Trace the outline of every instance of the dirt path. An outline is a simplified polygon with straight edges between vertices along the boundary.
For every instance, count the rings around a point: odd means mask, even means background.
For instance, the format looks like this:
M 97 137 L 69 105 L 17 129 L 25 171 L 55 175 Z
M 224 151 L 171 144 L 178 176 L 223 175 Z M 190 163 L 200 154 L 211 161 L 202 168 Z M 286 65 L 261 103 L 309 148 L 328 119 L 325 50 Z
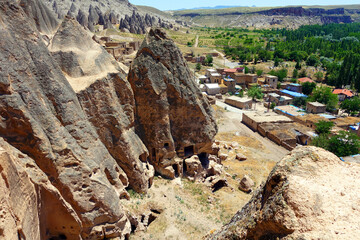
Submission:
M 194 46 L 196 49 L 198 47 L 198 43 L 199 37 L 200 36 L 196 35 L 196 38 Z
M 218 64 L 222 65 L 229 68 L 234 68 L 240 65 L 239 64 L 238 62 L 232 62 L 227 59 L 223 53 L 217 50 L 214 51 L 220 54 L 219 55 L 224 59 L 219 59 Z

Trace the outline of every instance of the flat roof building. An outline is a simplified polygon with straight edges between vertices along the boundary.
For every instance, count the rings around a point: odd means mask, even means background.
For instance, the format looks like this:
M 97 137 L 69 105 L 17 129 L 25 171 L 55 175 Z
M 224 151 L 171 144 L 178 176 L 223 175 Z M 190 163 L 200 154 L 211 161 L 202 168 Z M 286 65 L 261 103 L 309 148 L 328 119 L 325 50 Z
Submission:
M 307 102 L 306 106 L 306 110 L 307 112 L 316 114 L 321 113 L 325 113 L 326 111 L 326 105 L 323 104 L 318 102 Z
M 205 83 L 205 85 L 204 83 L 207 94 L 211 95 L 215 95 L 220 93 L 220 87 L 218 83 Z
M 274 112 L 261 113 L 257 112 L 252 112 L 250 113 L 243 113 L 242 120 L 242 122 L 254 131 L 258 131 L 258 128 L 259 124 L 264 123 L 270 123 L 274 122 L 283 123 L 293 122 L 294 121 L 284 115 L 280 115 Z
M 251 109 L 252 107 L 252 99 L 248 98 L 242 98 L 235 96 L 231 96 L 225 99 L 225 103 L 226 103 L 232 106 L 242 109 Z
M 298 97 L 302 97 L 306 98 L 307 96 L 307 95 L 300 93 L 291 91 L 284 89 L 285 90 L 280 90 L 280 94 L 283 95 L 290 97 L 294 97 L 292 98 Z

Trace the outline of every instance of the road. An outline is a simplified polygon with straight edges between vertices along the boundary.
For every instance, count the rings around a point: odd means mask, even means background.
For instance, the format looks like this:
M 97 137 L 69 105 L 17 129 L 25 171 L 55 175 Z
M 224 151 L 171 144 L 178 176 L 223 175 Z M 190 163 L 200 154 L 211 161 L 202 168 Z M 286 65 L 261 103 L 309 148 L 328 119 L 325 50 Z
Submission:
M 196 35 L 196 38 L 194 46 L 196 49 L 198 47 L 198 43 L 199 37 L 200 36 Z
M 224 54 L 223 53 L 216 50 L 215 51 L 224 59 L 219 59 L 218 64 L 224 65 L 225 67 L 232 68 L 239 67 L 240 63 L 239 65 L 239 62 L 234 62 L 230 61 L 227 59 L 226 59 Z

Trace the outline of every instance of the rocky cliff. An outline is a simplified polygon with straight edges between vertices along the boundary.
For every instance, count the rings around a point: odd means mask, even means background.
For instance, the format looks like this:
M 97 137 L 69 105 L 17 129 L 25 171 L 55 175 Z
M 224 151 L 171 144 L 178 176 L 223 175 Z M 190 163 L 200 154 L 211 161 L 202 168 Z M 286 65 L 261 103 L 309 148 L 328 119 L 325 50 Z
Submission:
M 153 133 L 153 129 L 143 127 L 143 115 L 138 111 L 153 112 L 152 105 L 143 106 L 144 98 L 135 95 L 143 93 L 137 88 L 133 90 L 124 72 L 113 58 L 102 47 L 92 40 L 92 35 L 73 18 L 67 16 L 58 28 L 54 28 L 56 20 L 38 0 L 22 0 L 20 6 L 16 0 L 0 1 L 1 40 L 0 47 L 0 190 L 0 239 L 98 239 L 110 238 L 127 239 L 132 230 L 130 221 L 131 213 L 121 205 L 121 199 L 129 199 L 128 188 L 145 193 L 151 185 L 154 174 L 154 167 L 149 160 L 149 138 Z M 163 54 L 165 58 L 161 58 L 162 66 L 171 66 L 174 75 L 171 79 L 167 69 L 158 67 L 157 76 L 168 77 L 169 84 L 152 78 L 153 82 L 171 90 L 172 96 L 167 97 L 166 111 L 161 111 L 162 116 L 168 116 L 174 123 L 171 127 L 171 136 L 176 136 L 182 143 L 170 137 L 165 139 L 179 146 L 194 144 L 197 150 L 206 153 L 216 132 L 216 128 L 209 105 L 191 79 L 190 72 L 172 41 L 163 38 L 164 45 L 157 45 L 157 34 L 152 33 L 143 46 L 157 54 Z M 155 143 L 164 142 L 161 134 L 150 137 Z M 47 33 L 54 31 L 45 42 L 40 32 Z M 179 115 L 186 112 L 188 116 L 181 122 Z M 153 61 L 147 64 L 139 61 L 143 53 L 139 54 L 138 64 L 151 65 Z M 175 158 L 176 153 L 173 149 L 170 156 Z
M 121 21 L 126 24 L 125 27 L 119 27 L 123 30 L 127 29 L 129 31 L 133 33 L 143 34 L 146 33 L 146 27 L 161 26 L 158 23 L 164 22 L 163 27 L 170 27 L 171 23 L 171 20 L 152 12 L 148 12 L 145 10 L 139 9 L 126 0 L 110 0 L 102 1 L 84 0 L 80 1 L 64 0 L 50 0 L 44 2 L 53 12 L 61 20 L 67 15 L 73 18 L 76 18 L 79 23 L 92 31 L 95 31 L 95 25 L 102 25 L 104 29 L 111 28 L 116 24 L 119 24 Z M 128 21 L 130 18 L 132 21 Z
M 63 235 L 70 239 L 77 239 L 81 236 L 86 239 L 92 239 L 108 236 L 124 236 L 130 232 L 130 224 L 120 203 L 120 199 L 128 196 L 125 189 L 128 185 L 128 179 L 125 173 L 117 163 L 100 139 L 95 129 L 84 112 L 73 89 L 63 74 L 60 68 L 47 49 L 33 23 L 21 8 L 14 1 L 2 1 L 0 11 L 1 22 L 5 23 L 0 26 L 2 41 L 0 47 L 1 79 L 0 112 L 1 118 L 0 135 L 9 144 L 21 151 L 24 156 L 28 156 L 32 164 L 25 164 L 26 169 L 36 165 L 41 170 L 50 188 L 57 189 L 65 203 L 58 204 L 71 206 L 76 218 L 62 214 L 63 208 L 51 208 L 51 215 L 56 217 L 56 226 L 42 229 L 40 234 L 45 235 L 49 238 Z M 39 219 L 40 226 L 47 226 L 46 219 Z M 32 199 L 18 195 L 13 198 L 19 200 Z M 33 193 L 40 196 L 42 190 L 36 187 Z M 11 194 L 16 194 L 17 188 L 8 188 Z M 31 181 L 23 174 L 24 181 Z M 19 215 L 12 218 L 28 217 Z M 31 236 L 23 236 L 30 240 Z M 22 231 L 20 225 L 18 231 Z
M 286 28 L 295 29 L 303 25 L 338 23 L 349 23 L 358 21 L 358 9 L 355 9 L 356 6 L 347 6 L 349 7 L 329 8 L 331 9 L 314 7 L 313 8 L 303 7 L 268 8 L 264 10 L 255 7 L 249 8 L 244 7 L 213 10 L 196 10 L 174 11 L 174 17 L 179 20 L 185 20 L 196 24 L 214 27 L 236 27 L 265 28 Z
M 165 32 L 160 29 L 151 29 L 143 43 L 131 67 L 128 78 L 134 92 L 136 105 L 135 113 L 137 120 L 136 131 L 148 149 L 150 156 L 150 161 L 158 172 L 168 177 L 173 178 L 177 175 L 182 173 L 182 162 L 177 160 L 175 156 L 190 156 L 194 154 L 198 154 L 205 157 L 211 150 L 212 140 L 217 132 L 217 127 L 212 113 L 212 109 L 209 104 L 195 84 L 194 78 L 187 65 L 180 51 L 172 40 L 167 37 Z
M 360 164 L 343 163 L 338 157 L 322 149 L 314 147 L 298 147 L 278 163 L 272 171 L 264 184 L 255 191 L 250 201 L 219 231 L 207 238 L 210 239 L 337 239 L 357 239 L 360 233 L 360 208 L 358 204 L 360 197 L 358 193 L 360 189 L 358 175 L 360 171 Z
M 148 27 L 160 27 L 170 29 L 168 28 L 173 28 L 173 24 L 166 21 L 162 21 L 161 18 L 156 18 L 147 14 L 144 16 L 142 16 L 138 13 L 134 11 L 132 15 L 131 16 L 125 15 L 125 18 L 121 19 L 120 22 L 119 29 L 123 31 L 132 33 L 141 34 L 145 34 Z

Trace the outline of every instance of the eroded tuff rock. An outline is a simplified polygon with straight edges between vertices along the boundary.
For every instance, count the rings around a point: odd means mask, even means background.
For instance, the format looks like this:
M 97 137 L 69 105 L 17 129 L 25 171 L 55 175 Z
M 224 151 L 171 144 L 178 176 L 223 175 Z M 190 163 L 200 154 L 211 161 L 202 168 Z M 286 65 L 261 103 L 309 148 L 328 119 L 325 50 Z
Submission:
M 200 159 L 206 158 L 208 153 L 212 152 L 212 141 L 217 132 L 217 126 L 213 115 L 213 111 L 207 100 L 202 94 L 194 82 L 193 77 L 180 51 L 176 46 L 174 42 L 167 37 L 165 32 L 160 29 L 151 29 L 144 41 L 131 67 L 128 78 L 134 92 L 136 105 L 136 111 L 135 115 L 137 120 L 136 132 L 143 141 L 149 151 L 149 158 L 156 171 L 165 176 L 172 178 L 178 170 L 182 168 L 176 160 L 176 155 L 183 157 L 199 154 Z
M 48 37 L 45 46 L 42 35 L 38 32 L 32 11 L 26 11 L 14 0 L 0 1 L 1 42 L 0 47 L 0 161 L 0 236 L 9 239 L 101 239 L 109 238 L 127 239 L 131 231 L 131 213 L 122 207 L 120 200 L 129 196 L 126 190 L 127 186 L 144 193 L 152 183 L 154 168 L 149 161 L 164 175 L 175 177 L 175 168 L 180 176 L 183 160 L 175 155 L 189 156 L 197 153 L 200 161 L 209 161 L 206 154 L 212 151 L 211 142 L 217 130 L 211 109 L 195 84 L 181 54 L 172 41 L 158 38 L 164 34 L 155 30 L 147 39 L 144 46 L 160 57 L 155 69 L 165 71 L 142 75 L 144 79 L 151 76 L 146 82 L 150 98 L 154 96 L 155 107 L 166 121 L 159 125 L 158 118 L 149 118 L 150 124 L 145 127 L 146 112 L 155 113 L 151 105 L 144 106 L 144 95 L 139 96 L 139 103 L 135 101 L 133 90 L 124 73 L 112 56 L 93 40 L 91 35 L 71 17 L 66 18 L 52 37 Z M 141 222 L 146 227 L 154 218 L 155 214 L 147 214 Z M 155 157 L 149 159 L 149 152 L 141 137 L 152 147 Z M 150 63 L 142 63 L 145 68 L 154 64 L 154 58 L 146 58 Z M 157 92 L 161 93 L 163 102 L 158 103 Z M 163 76 L 161 82 L 152 76 Z M 152 134 L 161 129 L 159 136 Z M 141 90 L 135 89 L 137 94 L 143 94 Z M 146 52 L 145 47 L 139 58 Z M 150 43 L 152 38 L 158 42 Z M 136 85 L 139 79 L 133 79 Z M 213 168 L 213 172 L 220 170 Z
M 249 202 L 219 231 L 207 239 L 337 239 L 357 239 L 360 233 L 360 217 L 359 197 L 360 185 L 359 178 L 360 168 L 359 164 L 344 163 L 334 155 L 322 149 L 314 147 L 298 147 L 276 165 L 270 174 L 266 182 L 257 189 Z
M 54 32 L 58 26 L 58 22 L 55 16 L 51 10 L 49 10 L 41 0 L 21 0 L 19 3 L 20 5 L 24 10 L 27 15 L 32 19 L 33 19 L 36 26 L 39 31 L 45 34 L 50 34 Z
M 119 28 L 130 32 L 130 26 L 132 26 L 131 30 L 135 33 L 146 33 L 145 27 L 157 26 L 169 28 L 173 28 L 174 20 L 165 18 L 161 15 L 157 14 L 153 11 L 149 11 L 143 8 L 138 8 L 126 0 L 104 0 L 102 1 L 86 0 L 77 1 L 73 0 L 47 0 L 43 2 L 46 5 L 62 20 L 65 15 L 76 18 L 82 26 L 89 28 L 90 31 L 95 31 L 95 25 L 103 25 L 105 30 L 107 28 L 112 28 L 114 24 L 119 24 L 121 20 L 127 20 L 132 19 L 131 23 L 128 28 Z
M 120 199 L 127 196 L 125 189 L 128 185 L 128 179 L 125 173 L 100 140 L 96 130 L 88 120 L 82 109 L 75 92 L 42 41 L 41 37 L 33 24 L 19 5 L 14 1 L 9 0 L 0 2 L 0 22 L 5 23 L 0 25 L 1 38 L 0 55 L 0 135 L 11 145 L 30 157 L 46 175 L 53 186 L 57 188 L 62 197 L 73 209 L 81 223 L 81 236 L 85 239 L 95 239 L 107 237 L 118 237 L 123 238 L 131 232 L 130 224 L 120 204 Z M 59 231 L 68 239 L 72 239 L 72 231 L 67 218 L 58 218 L 57 226 L 65 226 Z M 47 238 L 60 236 L 52 227 L 47 233 Z M 30 235 L 25 239 L 37 239 Z
M 154 173 L 153 167 L 147 161 L 148 151 L 140 139 L 135 133 L 134 123 L 135 121 L 134 114 L 135 102 L 133 92 L 129 83 L 114 58 L 110 55 L 98 44 L 92 40 L 91 34 L 84 29 L 75 19 L 69 18 L 65 18 L 55 35 L 49 47 L 53 55 L 58 62 L 72 87 L 76 92 L 81 105 L 90 121 L 96 129 L 100 139 L 107 148 L 112 156 L 125 172 L 129 180 L 130 187 L 139 192 L 146 192 L 152 181 Z
M 0 137 L 0 235 L 0 239 L 46 239 L 49 237 L 48 233 L 57 236 L 63 234 L 64 229 L 66 229 L 68 239 L 78 239 L 81 231 L 82 226 L 81 221 L 70 204 L 66 202 L 58 190 L 52 184 L 49 179 L 41 169 L 37 165 L 34 160 L 24 154 L 10 145 Z M 25 198 L 25 202 L 20 200 Z
M 145 16 L 139 14 L 139 13 L 134 10 L 131 16 L 125 15 L 125 17 L 120 20 L 120 22 L 119 29 L 125 32 L 127 32 L 139 34 L 145 34 L 148 27 L 160 27 L 170 29 L 168 28 L 173 28 L 173 24 L 165 20 L 161 20 L 161 18 L 156 18 L 153 16 L 148 15 L 150 14 L 145 14 Z

